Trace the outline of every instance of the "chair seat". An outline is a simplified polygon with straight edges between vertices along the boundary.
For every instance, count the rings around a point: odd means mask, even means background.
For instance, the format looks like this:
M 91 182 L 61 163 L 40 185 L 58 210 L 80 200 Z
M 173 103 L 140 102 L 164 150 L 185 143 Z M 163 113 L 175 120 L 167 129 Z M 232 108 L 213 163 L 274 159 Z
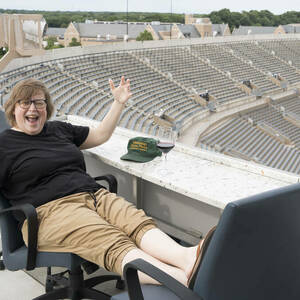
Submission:
M 144 298 L 144 300 L 183 300 L 178 297 L 172 292 L 170 290 L 163 286 L 153 285 L 142 285 L 142 291 Z M 122 292 L 122 293 L 115 295 L 110 299 L 112 300 L 128 300 L 130 299 L 127 292 Z
M 36 267 L 48 267 L 52 266 L 63 267 L 70 269 L 74 267 L 80 266 L 85 260 L 77 255 L 72 253 L 54 252 L 44 252 L 38 251 L 36 259 Z M 27 252 L 26 246 L 22 246 L 22 247 L 9 254 L 9 259 L 7 259 L 5 265 L 7 269 L 13 271 L 18 270 L 21 268 L 25 268 Z

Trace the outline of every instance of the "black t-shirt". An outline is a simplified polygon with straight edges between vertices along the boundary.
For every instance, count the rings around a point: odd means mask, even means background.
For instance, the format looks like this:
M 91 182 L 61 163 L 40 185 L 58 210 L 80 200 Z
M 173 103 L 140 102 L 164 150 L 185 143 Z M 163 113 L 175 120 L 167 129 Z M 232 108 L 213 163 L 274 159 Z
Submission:
M 31 203 L 35 208 L 50 201 L 72 194 L 85 191 L 96 191 L 102 186 L 97 184 L 94 179 L 87 174 L 83 155 L 79 148 L 88 136 L 89 128 L 81 126 L 75 126 L 67 123 L 56 121 L 47 121 L 42 131 L 37 135 L 30 135 L 10 129 L 3 131 L 0 135 L 0 159 L 1 163 L 0 174 L 0 189 L 4 196 L 14 205 L 26 203 Z

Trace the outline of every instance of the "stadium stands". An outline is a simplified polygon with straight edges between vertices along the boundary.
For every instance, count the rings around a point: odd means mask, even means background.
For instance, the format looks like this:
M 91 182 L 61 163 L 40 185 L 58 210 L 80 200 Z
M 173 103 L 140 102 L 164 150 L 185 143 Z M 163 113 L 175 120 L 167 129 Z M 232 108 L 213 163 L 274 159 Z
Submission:
M 296 67 L 299 69 L 300 67 L 300 41 L 295 39 L 291 39 L 293 40 L 280 41 L 276 40 L 265 41 L 261 41 L 260 40 L 259 45 L 261 45 L 275 55 L 279 57 L 283 60 Z
M 244 159 L 253 161 L 275 168 L 295 173 L 300 174 L 300 133 L 298 124 L 290 121 L 284 116 L 290 111 L 297 117 L 300 111 L 299 106 L 300 97 L 292 97 L 274 104 L 272 102 L 262 107 L 236 115 L 223 122 L 222 125 L 199 137 L 198 146 L 206 148 Z M 297 106 L 297 109 L 292 109 Z
M 6 101 L 12 88 L 19 80 L 31 77 L 37 78 L 45 82 L 50 91 L 57 109 L 56 115 L 74 114 L 97 120 L 102 120 L 113 101 L 109 90 L 108 77 L 118 82 L 121 75 L 130 78 L 133 97 L 127 104 L 121 116 L 119 125 L 134 130 L 155 135 L 157 130 L 154 115 L 159 110 L 183 125 L 181 126 L 188 135 L 188 128 L 205 116 L 215 115 L 235 105 L 235 114 L 229 117 L 219 126 L 214 126 L 200 135 L 196 146 L 203 147 L 237 157 L 257 162 L 291 172 L 300 173 L 300 100 L 299 95 L 266 102 L 264 106 L 238 113 L 240 105 L 262 98 L 280 94 L 285 91 L 300 87 L 300 38 L 281 38 L 229 41 L 225 39 L 206 42 L 202 40 L 197 43 L 160 47 L 147 46 L 67 57 L 62 57 L 17 68 L 0 74 L 0 93 L 1 105 Z M 280 85 L 283 81 L 287 85 Z
M 219 69 L 230 75 L 230 77 L 240 83 L 245 80 L 252 80 L 257 87 L 264 92 L 272 90 L 279 89 L 271 81 L 267 79 L 265 74 L 252 66 L 244 60 L 236 56 L 227 49 L 221 45 L 211 44 L 206 45 L 199 45 L 193 46 L 193 51 L 199 55 L 208 59 L 209 59 L 211 64 L 215 66 Z
M 233 99 L 245 96 L 243 92 L 236 87 L 234 82 L 219 71 L 214 69 L 202 60 L 201 57 L 197 57 L 189 48 L 177 48 L 152 49 L 140 51 L 137 51 L 137 55 L 149 59 L 150 64 L 154 65 L 159 69 L 166 74 L 172 74 L 172 78 L 181 83 L 188 89 L 194 88 L 199 91 L 204 90 L 209 90 L 214 97 L 218 100 L 226 101 L 226 99 Z
M 257 43 L 251 42 L 238 42 L 234 43 L 227 43 L 225 46 L 235 51 L 237 55 L 245 57 L 252 61 L 253 65 L 257 67 L 267 75 L 270 73 L 272 74 L 276 73 L 279 74 L 291 84 L 298 83 L 300 80 L 300 74 L 294 66 L 289 65 L 287 61 L 283 61 L 281 58 L 277 57 L 261 46 Z

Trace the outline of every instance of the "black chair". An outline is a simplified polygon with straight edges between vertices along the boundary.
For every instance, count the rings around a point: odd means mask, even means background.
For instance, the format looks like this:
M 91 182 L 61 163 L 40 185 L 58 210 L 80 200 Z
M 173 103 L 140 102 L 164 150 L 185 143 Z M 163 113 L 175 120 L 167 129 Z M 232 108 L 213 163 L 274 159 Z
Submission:
M 126 292 L 115 296 L 111 300 L 143 300 L 176 300 L 180 299 L 201 300 L 278 300 L 286 299 L 291 300 L 300 300 L 300 184 L 295 184 L 230 203 L 226 206 L 200 266 L 193 289 L 188 289 L 166 274 L 142 260 L 133 261 L 125 266 L 124 274 L 128 289 L 129 297 Z M 137 270 L 141 270 L 161 282 L 163 286 L 148 285 L 140 286 L 137 275 Z
M 35 298 L 34 300 L 63 299 L 67 298 L 77 300 L 85 298 L 92 299 L 109 300 L 111 296 L 91 288 L 96 285 L 109 280 L 117 280 L 117 288 L 123 288 L 123 282 L 120 276 L 116 275 L 106 275 L 95 277 L 85 280 L 83 278 L 82 265 L 88 274 L 98 268 L 95 264 L 91 263 L 72 253 L 46 252 L 41 252 L 37 251 L 37 234 L 38 226 L 36 210 L 32 205 L 28 204 L 12 207 L 0 192 L 0 221 L 2 245 L 2 253 L 0 253 L 3 257 L 2 270 L 4 266 L 9 270 L 14 271 L 23 269 L 30 270 L 40 267 L 47 267 L 46 294 Z M 14 211 L 22 211 L 28 220 L 28 248 L 25 246 L 20 229 L 17 222 L 12 213 Z M 95 180 L 99 181 L 103 180 L 107 182 L 111 192 L 117 193 L 117 182 L 114 176 L 110 175 L 96 177 Z M 65 272 L 58 274 L 51 275 L 51 266 L 62 267 L 67 268 L 69 275 L 67 279 L 63 276 Z M 58 285 L 63 287 L 54 288 Z

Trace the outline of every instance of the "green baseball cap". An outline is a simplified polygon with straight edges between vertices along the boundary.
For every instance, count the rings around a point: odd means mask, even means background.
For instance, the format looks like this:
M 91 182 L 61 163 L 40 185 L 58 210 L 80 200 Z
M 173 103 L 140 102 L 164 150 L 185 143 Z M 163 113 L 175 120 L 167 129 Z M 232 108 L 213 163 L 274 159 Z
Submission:
M 122 156 L 121 159 L 124 160 L 128 160 L 138 162 L 146 162 L 150 161 L 156 157 L 162 155 L 161 151 L 157 148 L 157 140 L 153 139 L 154 138 L 138 137 L 134 137 L 129 140 L 128 143 L 127 147 L 128 153 Z

